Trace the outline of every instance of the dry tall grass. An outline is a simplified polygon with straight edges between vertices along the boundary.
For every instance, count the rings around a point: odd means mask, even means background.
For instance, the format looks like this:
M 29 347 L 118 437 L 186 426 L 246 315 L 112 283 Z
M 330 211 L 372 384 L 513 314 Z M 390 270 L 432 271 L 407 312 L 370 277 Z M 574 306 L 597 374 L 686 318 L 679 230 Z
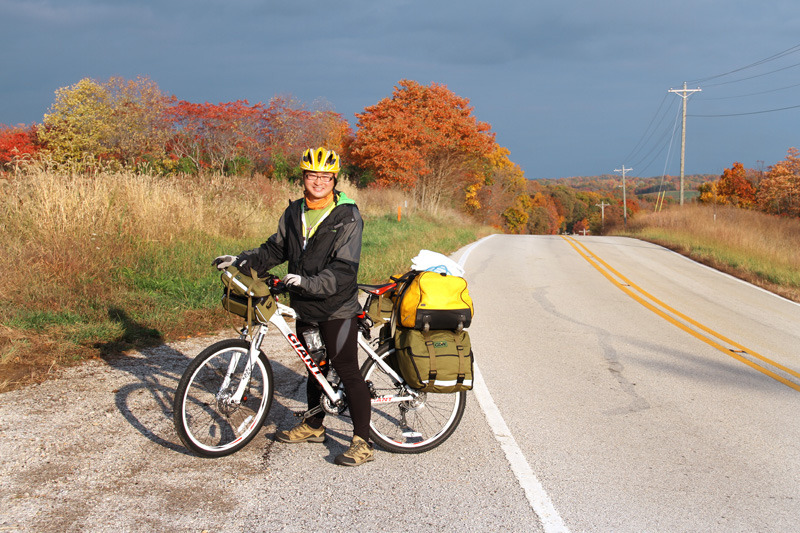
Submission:
M 800 302 L 800 220 L 773 216 L 758 212 L 726 206 L 711 206 L 699 204 L 689 204 L 682 207 L 675 207 L 659 213 L 639 214 L 629 225 L 630 232 L 635 236 L 656 242 L 690 256 L 696 259 Z
M 0 297 L 6 302 L 49 295 L 49 306 L 78 278 L 106 279 L 104 273 L 111 267 L 129 262 L 141 247 L 149 243 L 166 243 L 206 235 L 215 237 L 253 235 L 275 225 L 280 212 L 267 199 L 291 195 L 289 190 L 275 190 L 277 184 L 253 182 L 239 190 L 222 182 L 228 178 L 216 175 L 204 181 L 156 178 L 131 174 L 113 174 L 89 177 L 73 175 L 67 176 L 40 172 L 15 179 L 6 185 L 0 206 L 0 261 L 25 273 L 23 280 L 8 275 L 0 279 Z
M 43 368 L 177 336 L 218 329 L 230 317 L 219 309 L 216 275 L 209 263 L 215 255 L 256 247 L 275 231 L 277 223 L 288 202 L 302 196 L 302 185 L 254 177 L 207 176 L 170 178 L 121 173 L 100 173 L 93 175 L 62 175 L 32 168 L 10 179 L 0 179 L 0 260 L 7 270 L 0 280 L 0 391 L 26 379 L 19 372 L 41 373 Z M 391 190 L 360 190 L 343 180 L 337 186 L 357 202 L 367 222 L 362 259 L 368 281 L 384 280 L 396 265 L 390 260 L 404 244 L 416 248 L 434 246 L 453 250 L 475 238 L 477 226 L 454 227 L 441 216 L 430 220 L 424 216 L 408 217 L 410 211 L 404 210 L 403 225 L 396 222 L 397 206 L 405 206 L 405 194 Z M 397 265 L 407 264 L 413 253 L 396 258 Z

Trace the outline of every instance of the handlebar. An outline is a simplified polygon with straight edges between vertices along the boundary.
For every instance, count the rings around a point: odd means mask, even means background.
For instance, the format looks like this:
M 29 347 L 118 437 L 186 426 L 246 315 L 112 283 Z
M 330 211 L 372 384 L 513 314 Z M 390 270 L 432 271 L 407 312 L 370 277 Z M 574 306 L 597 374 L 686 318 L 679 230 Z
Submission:
M 265 281 L 270 290 L 273 295 L 276 295 L 288 292 L 289 288 L 279 277 L 269 274 Z
M 280 278 L 269 273 L 265 278 L 257 278 L 262 281 L 263 281 L 273 296 L 276 296 L 288 292 L 289 288 Z M 222 269 L 242 290 L 246 290 L 248 288 L 243 284 L 237 280 L 227 266 L 226 268 Z

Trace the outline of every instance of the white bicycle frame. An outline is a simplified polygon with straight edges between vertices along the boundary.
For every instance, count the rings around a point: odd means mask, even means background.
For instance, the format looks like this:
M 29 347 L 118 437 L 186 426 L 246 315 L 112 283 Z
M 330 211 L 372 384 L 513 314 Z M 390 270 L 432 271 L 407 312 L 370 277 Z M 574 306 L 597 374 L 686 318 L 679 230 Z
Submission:
M 290 307 L 276 301 L 277 309 L 270 318 L 268 322 L 276 327 L 291 346 L 320 385 L 326 395 L 335 406 L 343 400 L 342 389 L 334 390 L 330 383 L 289 326 L 284 317 L 297 318 L 296 312 Z M 250 375 L 259 355 L 261 345 L 268 330 L 268 324 L 258 324 L 255 328 L 250 345 L 248 356 L 249 360 L 235 393 L 229 398 L 230 402 L 238 405 L 243 397 L 249 382 Z M 378 356 L 360 330 L 358 336 L 358 345 L 397 383 L 403 383 L 402 378 L 382 359 Z M 376 397 L 371 399 L 371 403 L 394 403 L 414 400 L 420 394 L 412 390 L 407 390 L 407 394 L 401 396 L 393 395 Z M 230 383 L 230 377 L 239 362 L 240 354 L 236 353 L 231 359 L 227 373 L 220 390 L 225 391 Z M 248 332 L 246 328 L 242 331 L 241 338 L 247 338 Z

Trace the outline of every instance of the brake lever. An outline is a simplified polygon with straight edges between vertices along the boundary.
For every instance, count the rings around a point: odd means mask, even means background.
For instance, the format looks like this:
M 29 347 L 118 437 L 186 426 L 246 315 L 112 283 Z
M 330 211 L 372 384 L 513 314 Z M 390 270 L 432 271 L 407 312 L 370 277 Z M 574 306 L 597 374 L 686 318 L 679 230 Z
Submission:
M 277 294 L 287 292 L 288 288 L 284 282 L 279 278 L 275 276 L 271 276 L 268 283 L 271 287 L 272 292 Z

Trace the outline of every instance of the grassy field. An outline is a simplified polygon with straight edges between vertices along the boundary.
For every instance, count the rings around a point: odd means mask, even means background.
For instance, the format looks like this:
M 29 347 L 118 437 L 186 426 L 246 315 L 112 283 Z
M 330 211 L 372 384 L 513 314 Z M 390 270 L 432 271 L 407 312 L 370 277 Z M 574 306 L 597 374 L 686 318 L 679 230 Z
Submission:
M 758 212 L 724 206 L 713 206 L 698 204 L 686 204 L 682 207 L 675 206 L 659 213 L 640 213 L 629 222 L 627 235 L 656 243 L 792 300 L 800 302 L 800 220 L 773 216 Z
M 221 292 L 217 271 L 209 265 L 214 257 L 257 247 L 277 228 L 277 220 L 289 201 L 302 195 L 299 185 L 258 178 L 223 177 L 169 179 L 129 174 L 89 176 L 64 176 L 41 172 L 0 181 L 3 193 L 0 202 L 0 259 L 7 270 L 0 283 L 0 392 L 43 378 L 54 368 L 88 358 L 112 356 L 124 350 L 214 331 L 235 323 L 218 305 Z M 430 215 L 404 211 L 401 222 L 397 220 L 397 207 L 406 201 L 401 191 L 365 191 L 340 183 L 340 188 L 357 201 L 365 221 L 359 282 L 376 284 L 408 269 L 411 258 L 422 248 L 448 254 L 492 231 L 455 214 Z M 273 273 L 285 274 L 285 265 Z

